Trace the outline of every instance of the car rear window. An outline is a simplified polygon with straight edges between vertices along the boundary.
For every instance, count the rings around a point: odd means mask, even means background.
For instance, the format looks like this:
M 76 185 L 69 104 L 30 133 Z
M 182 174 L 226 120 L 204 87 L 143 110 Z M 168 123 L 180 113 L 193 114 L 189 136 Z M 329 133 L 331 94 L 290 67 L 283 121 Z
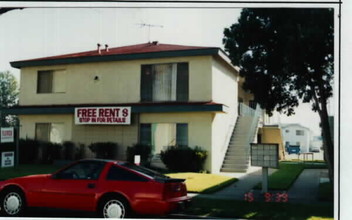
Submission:
M 114 165 L 109 169 L 107 176 L 107 180 L 111 180 L 126 181 L 132 181 L 143 182 L 147 182 L 148 180 L 148 179 L 132 172 Z
M 142 166 L 137 166 L 137 165 L 126 162 L 118 162 L 118 165 L 122 166 L 135 171 L 144 175 L 149 176 L 147 177 L 157 179 L 159 178 L 166 179 L 170 178 L 160 173 L 153 170 L 148 169 Z

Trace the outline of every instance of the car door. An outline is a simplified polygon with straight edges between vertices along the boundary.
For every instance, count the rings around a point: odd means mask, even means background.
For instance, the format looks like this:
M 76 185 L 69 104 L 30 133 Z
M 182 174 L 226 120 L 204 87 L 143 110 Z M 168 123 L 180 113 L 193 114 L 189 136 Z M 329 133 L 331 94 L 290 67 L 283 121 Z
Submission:
M 101 172 L 104 167 L 105 163 L 98 161 L 81 161 L 51 176 L 51 178 L 48 178 L 42 190 L 42 194 L 45 202 L 44 206 L 49 207 L 70 209 L 87 210 L 94 210 L 96 194 L 98 190 L 99 184 L 98 185 L 99 179 L 98 181 Z

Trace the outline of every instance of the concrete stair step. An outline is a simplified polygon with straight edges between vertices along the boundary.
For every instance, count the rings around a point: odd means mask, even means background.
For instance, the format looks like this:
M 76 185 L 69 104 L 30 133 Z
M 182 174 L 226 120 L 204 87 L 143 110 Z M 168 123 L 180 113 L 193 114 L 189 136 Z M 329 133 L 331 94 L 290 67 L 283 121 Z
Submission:
M 242 152 L 249 153 L 250 151 L 250 150 L 244 147 L 243 148 L 237 147 L 232 147 L 234 148 L 229 148 L 227 151 L 227 153 L 235 152 L 240 153 L 244 153 Z
M 240 169 L 238 168 L 243 169 L 249 167 L 249 164 L 228 164 L 230 165 L 225 165 L 221 167 L 224 168 L 233 168 Z
M 223 165 L 223 167 L 226 166 L 238 166 L 247 165 L 249 164 L 249 160 L 232 160 L 230 161 L 225 161 Z
M 228 149 L 228 150 L 225 156 L 240 156 L 238 155 L 244 156 L 248 156 L 250 153 L 251 152 L 245 149 L 240 149 L 236 150 Z
M 249 151 L 245 150 L 229 150 L 226 155 L 227 157 L 227 155 L 232 156 L 239 156 L 239 155 L 243 156 L 247 156 L 251 153 Z
M 232 154 L 232 153 L 237 154 L 245 154 L 243 153 L 249 154 L 250 151 L 247 149 L 243 148 L 239 148 L 235 149 L 231 148 L 232 149 L 228 149 L 227 153 Z
M 234 160 L 232 161 L 241 160 L 247 160 L 249 159 L 249 155 L 227 155 L 226 154 L 225 159 L 224 161 L 228 161 L 231 160 L 229 161 Z
M 250 160 L 250 143 L 248 143 L 248 140 L 253 140 L 255 135 L 251 130 L 252 123 L 255 117 L 251 116 L 239 116 L 236 123 L 233 133 L 230 139 L 228 148 L 226 153 L 224 159 L 223 165 L 220 172 L 246 172 L 249 166 Z
M 248 168 L 223 168 L 219 171 L 223 172 L 238 173 L 246 173 Z
M 248 140 L 246 141 L 241 141 L 231 142 L 229 143 L 229 147 L 249 147 Z

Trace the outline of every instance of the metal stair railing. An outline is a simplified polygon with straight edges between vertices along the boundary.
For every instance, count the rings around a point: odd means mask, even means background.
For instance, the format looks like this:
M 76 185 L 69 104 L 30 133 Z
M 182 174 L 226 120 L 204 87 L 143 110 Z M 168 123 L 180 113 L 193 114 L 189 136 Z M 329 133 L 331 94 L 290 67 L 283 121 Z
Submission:
M 221 151 L 222 157 L 222 161 L 221 166 L 222 166 L 225 160 L 226 154 L 229 147 L 230 142 L 234 131 L 235 129 L 236 124 L 238 116 L 233 116 L 229 125 L 228 131 L 223 143 Z
M 255 133 L 258 124 L 262 109 L 257 104 L 255 109 L 252 108 L 242 103 L 239 103 L 239 115 L 231 124 L 230 122 L 229 131 L 225 139 L 222 149 L 223 157 L 222 166 L 224 165 L 226 154 L 229 147 L 229 144 L 234 132 L 235 132 L 235 128 L 237 121 L 238 118 L 242 116 L 252 116 L 252 121 L 249 130 L 248 135 L 249 133 L 247 140 L 248 146 L 252 141 L 256 132 Z M 247 155 L 249 155 L 250 148 L 248 147 L 247 146 L 246 151 Z
M 256 113 L 256 109 L 254 109 L 249 106 L 242 103 L 239 103 L 239 115 L 242 116 L 254 116 Z

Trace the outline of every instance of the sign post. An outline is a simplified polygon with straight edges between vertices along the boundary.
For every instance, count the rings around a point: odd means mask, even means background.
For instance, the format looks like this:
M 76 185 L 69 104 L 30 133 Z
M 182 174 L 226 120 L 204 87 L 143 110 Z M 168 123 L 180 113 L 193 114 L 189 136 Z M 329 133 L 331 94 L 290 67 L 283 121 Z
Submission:
M 263 167 L 262 170 L 262 193 L 264 193 L 268 192 L 268 167 Z
M 268 192 L 268 168 L 278 168 L 279 166 L 279 148 L 278 144 L 263 144 L 259 143 L 261 144 L 251 144 L 251 165 L 253 166 L 257 166 L 262 167 L 262 193 L 264 193 Z
M 1 127 L 0 130 L 0 143 L 13 143 L 15 138 L 14 136 L 15 136 L 14 128 L 12 127 Z M 3 152 L 1 158 L 1 167 L 13 167 L 15 163 L 14 159 L 15 157 L 15 153 L 12 151 L 10 152 Z M 18 148 L 16 144 L 16 152 L 17 156 L 16 158 L 18 158 Z M 16 166 L 18 163 L 16 159 L 16 161 Z

